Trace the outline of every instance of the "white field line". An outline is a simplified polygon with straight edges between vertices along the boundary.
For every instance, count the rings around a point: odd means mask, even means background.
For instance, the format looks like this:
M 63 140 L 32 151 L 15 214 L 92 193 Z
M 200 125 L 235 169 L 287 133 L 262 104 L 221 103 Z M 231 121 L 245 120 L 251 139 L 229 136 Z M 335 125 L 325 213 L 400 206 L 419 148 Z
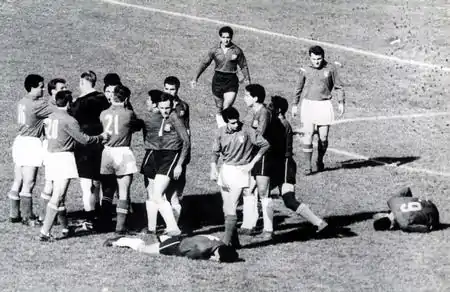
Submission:
M 337 120 L 334 121 L 333 124 L 340 124 L 353 122 L 370 121 L 390 120 L 397 119 L 419 118 L 424 117 L 428 117 L 443 116 L 450 115 L 450 112 L 431 112 L 429 113 L 420 113 L 414 114 L 400 115 L 384 116 L 362 117 L 353 118 Z
M 236 24 L 204 17 L 200 17 L 183 13 L 175 12 L 141 5 L 126 3 L 120 1 L 110 0 L 98 0 L 107 3 L 132 8 L 179 17 L 202 22 L 216 23 L 215 24 L 232 26 L 244 30 L 267 35 L 298 41 L 309 44 L 318 45 L 330 48 L 353 53 L 374 58 L 391 61 L 398 63 L 438 70 L 445 72 L 450 72 L 450 67 L 417 61 L 413 60 L 403 59 L 394 56 L 390 56 L 365 50 L 345 46 L 326 42 L 318 41 L 306 38 L 293 36 L 252 27 L 244 25 Z

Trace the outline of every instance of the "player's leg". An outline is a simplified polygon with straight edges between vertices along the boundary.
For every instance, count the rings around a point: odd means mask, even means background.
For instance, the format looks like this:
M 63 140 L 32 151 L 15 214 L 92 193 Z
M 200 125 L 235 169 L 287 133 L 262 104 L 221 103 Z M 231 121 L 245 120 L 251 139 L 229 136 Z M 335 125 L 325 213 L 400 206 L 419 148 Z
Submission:
M 54 183 L 52 196 L 47 206 L 46 214 L 44 220 L 43 225 L 41 229 L 41 240 L 45 241 L 50 238 L 50 232 L 56 217 L 59 211 L 59 207 L 61 202 L 66 194 L 70 179 L 64 178 L 59 179 L 54 179 Z
M 308 175 L 312 173 L 312 163 L 313 147 L 312 143 L 315 130 L 314 117 L 315 112 L 314 109 L 314 101 L 306 100 L 308 99 L 303 99 L 301 103 L 301 116 L 300 114 L 301 121 L 301 125 L 303 134 L 302 141 L 302 147 L 303 157 L 302 166 L 304 175 Z
M 228 92 L 223 93 L 223 109 L 225 109 L 229 107 L 233 106 L 234 103 L 237 95 L 237 90 L 236 92 L 232 91 L 228 91 Z
M 213 95 L 216 108 L 216 121 L 218 128 L 219 128 L 225 125 L 226 124 L 224 121 L 221 113 L 224 108 L 224 98 L 221 96 L 219 96 Z
M 238 237 L 237 232 L 237 218 L 236 211 L 239 199 L 242 192 L 242 188 L 230 188 L 222 186 L 221 189 L 221 193 L 223 201 L 223 209 L 225 217 L 225 229 L 222 241 L 228 245 L 232 245 L 236 247 L 240 246 Z
M 21 212 L 23 221 L 22 222 L 27 225 L 31 224 L 32 226 L 34 223 L 34 217 L 32 207 L 32 192 L 35 185 L 38 167 L 32 166 L 22 166 L 22 171 L 23 183 L 21 191 L 19 194 L 20 198 Z
M 151 200 L 158 206 L 158 210 L 163 218 L 165 222 L 167 227 L 166 229 L 166 233 L 172 235 L 179 235 L 181 232 L 176 222 L 175 217 L 173 213 L 172 208 L 169 202 L 163 198 L 165 192 L 170 182 L 170 177 L 166 175 L 158 174 L 155 177 L 153 187 L 152 196 Z
M 102 198 L 101 201 L 100 214 L 98 222 L 98 227 L 104 230 L 109 230 L 110 226 L 111 228 L 113 209 L 113 204 L 114 196 L 118 188 L 118 184 L 116 176 L 113 174 L 102 174 L 101 179 Z
M 318 126 L 318 132 L 319 136 L 318 143 L 318 154 L 316 166 L 317 166 L 317 171 L 322 171 L 324 168 L 324 164 L 323 159 L 327 150 L 328 146 L 328 143 L 329 125 L 320 125 L 322 126 Z
M 258 212 L 258 192 L 256 188 L 256 180 L 252 175 L 250 183 L 250 187 L 243 189 L 243 221 L 239 233 L 244 234 L 252 235 L 254 234 L 259 215 Z
M 148 233 L 156 233 L 157 221 L 158 210 L 158 206 L 156 202 L 152 200 L 153 196 L 152 197 L 153 190 L 154 180 L 146 176 L 144 176 L 144 182 L 147 192 L 147 199 L 145 203 L 146 204 L 147 222 L 148 223 L 146 231 Z
M 20 199 L 19 194 L 21 190 L 22 186 L 23 179 L 22 178 L 22 170 L 20 165 L 15 164 L 14 167 L 14 180 L 10 190 L 8 193 L 8 197 L 10 201 L 10 210 L 9 217 L 10 222 L 15 223 L 21 222 L 20 205 Z
M 119 199 L 117 203 L 117 209 L 116 207 L 117 216 L 117 220 L 115 232 L 118 233 L 122 233 L 126 231 L 126 224 L 127 216 L 129 211 L 130 199 L 130 187 L 132 182 L 133 174 L 127 174 L 129 175 L 118 176 L 117 179 Z
M 268 239 L 273 236 L 273 218 L 274 214 L 273 209 L 273 200 L 269 197 L 270 191 L 270 180 L 269 176 L 263 176 L 259 175 L 261 176 L 256 176 L 256 184 L 259 195 L 261 199 L 262 212 L 263 218 L 263 236 Z
M 53 189 L 53 184 L 52 180 L 48 179 L 47 175 L 48 171 L 46 166 L 45 173 L 46 178 L 45 180 L 43 189 L 40 196 L 41 198 L 41 208 L 39 216 L 39 221 L 41 221 L 42 222 L 45 217 L 45 211 L 48 203 L 51 197 Z
M 79 182 L 80 180 L 80 186 L 82 194 L 83 205 L 86 216 L 86 221 L 84 225 L 84 228 L 91 230 L 93 227 L 95 216 L 96 194 L 96 190 L 97 186 L 95 184 L 93 179 L 80 177 Z

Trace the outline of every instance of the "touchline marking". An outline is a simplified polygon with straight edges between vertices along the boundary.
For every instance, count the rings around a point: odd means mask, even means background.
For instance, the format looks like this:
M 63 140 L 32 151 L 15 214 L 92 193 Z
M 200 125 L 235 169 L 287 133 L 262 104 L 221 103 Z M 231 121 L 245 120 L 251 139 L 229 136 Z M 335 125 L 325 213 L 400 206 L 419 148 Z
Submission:
M 431 112 L 429 113 L 420 113 L 414 114 L 400 115 L 384 116 L 362 117 L 345 119 L 337 120 L 334 121 L 333 124 L 340 124 L 353 122 L 370 121 L 388 120 L 397 119 L 404 119 L 413 118 L 428 117 L 443 116 L 450 115 L 450 112 Z
M 422 168 L 419 168 L 411 167 L 403 165 L 399 165 L 396 163 L 388 163 L 375 159 L 365 156 L 354 153 L 336 149 L 334 148 L 330 148 L 329 146 L 328 150 L 337 154 L 338 154 L 350 157 L 355 159 L 359 159 L 363 160 L 372 161 L 381 165 L 383 165 L 389 167 L 394 167 L 402 169 L 408 171 L 413 172 L 424 173 L 426 174 L 439 176 L 450 177 L 450 173 L 446 172 L 435 171 Z
M 326 42 L 318 41 L 310 39 L 274 32 L 238 24 L 231 23 L 204 17 L 200 17 L 182 13 L 149 7 L 135 4 L 125 3 L 120 1 L 110 0 L 98 0 L 103 2 L 117 5 L 159 13 L 199 21 L 231 26 L 245 30 L 277 37 L 299 41 L 310 44 L 319 45 L 330 48 L 354 53 L 362 55 L 395 62 L 403 64 L 411 65 L 440 70 L 446 72 L 450 72 L 450 67 L 445 67 L 441 65 L 432 64 L 413 60 L 402 59 L 394 56 L 390 56 L 345 46 Z

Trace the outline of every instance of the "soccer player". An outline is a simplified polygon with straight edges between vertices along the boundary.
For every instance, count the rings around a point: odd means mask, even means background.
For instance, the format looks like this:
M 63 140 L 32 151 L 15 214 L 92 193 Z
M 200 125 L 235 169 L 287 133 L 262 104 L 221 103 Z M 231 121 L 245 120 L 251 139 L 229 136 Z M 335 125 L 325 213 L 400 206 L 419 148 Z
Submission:
M 104 133 L 100 135 L 93 136 L 89 136 L 81 132 L 78 122 L 67 112 L 69 104 L 72 100 L 72 95 L 70 91 L 65 90 L 57 93 L 55 98 L 57 109 L 49 116 L 48 127 L 46 134 L 48 142 L 48 148 L 47 169 L 49 178 L 53 181 L 53 192 L 48 204 L 44 221 L 40 233 L 40 241 L 49 241 L 52 239 L 50 232 L 58 212 L 63 228 L 63 237 L 69 236 L 69 228 L 66 215 L 66 211 L 64 202 L 69 184 L 71 179 L 78 177 L 78 172 L 73 152 L 76 143 L 85 144 L 91 144 L 100 143 L 108 139 L 108 134 Z
M 42 166 L 43 158 L 43 154 L 42 143 L 40 139 L 44 131 L 44 119 L 50 114 L 52 110 L 49 106 L 47 100 L 42 99 L 44 88 L 44 79 L 41 75 L 31 74 L 25 77 L 24 86 L 28 94 L 20 100 L 17 105 L 17 111 L 18 135 L 15 139 L 12 148 L 12 154 L 14 165 L 14 180 L 8 195 L 10 202 L 10 211 L 9 218 L 12 223 L 22 222 L 26 225 L 33 225 L 36 221 L 33 214 L 32 207 L 32 193 L 35 183 L 38 167 Z
M 50 96 L 48 100 L 49 106 L 55 109 L 56 105 L 55 97 L 57 92 L 67 89 L 66 80 L 62 78 L 57 78 L 50 80 L 47 86 L 47 89 Z M 45 216 L 45 212 L 48 202 L 51 198 L 53 187 L 53 182 L 49 179 L 47 170 L 45 172 L 45 179 L 44 188 L 41 193 L 41 197 L 42 201 L 41 210 L 38 221 L 41 225 Z M 46 165 L 46 159 L 48 152 L 48 140 L 44 138 L 43 142 L 44 156 L 43 164 Z M 44 122 L 45 133 L 47 132 L 49 126 L 47 118 Z
M 80 184 L 83 195 L 83 199 L 84 209 L 86 213 L 86 221 L 83 225 L 84 229 L 92 230 L 95 217 L 95 212 L 96 206 L 99 200 L 100 184 L 100 168 L 103 145 L 99 144 L 90 144 L 83 146 L 77 146 L 74 152 L 80 179 Z M 95 86 L 97 79 L 96 74 L 92 71 L 81 73 L 79 86 L 81 92 L 81 96 L 75 99 L 70 107 L 70 113 L 78 122 L 83 132 L 88 135 L 100 135 L 103 131 L 103 127 L 99 118 L 102 111 L 108 108 L 110 104 L 104 94 L 95 90 Z
M 122 237 L 109 239 L 105 241 L 104 246 L 123 247 L 127 247 L 142 253 L 157 255 L 181 256 L 197 260 L 209 260 L 223 262 L 235 262 L 239 260 L 239 255 L 234 247 L 227 245 L 218 238 L 211 235 L 195 235 L 195 236 L 183 238 L 177 236 L 173 237 L 162 236 L 159 238 L 161 242 L 146 245 L 142 239 L 134 237 Z
M 170 94 L 173 98 L 174 110 L 183 122 L 189 134 L 190 134 L 190 114 L 189 107 L 188 103 L 181 99 L 178 94 L 180 86 L 180 81 L 177 77 L 173 76 L 168 76 L 164 81 L 164 92 Z M 175 216 L 178 222 L 179 215 L 180 217 L 182 207 L 180 203 L 186 183 L 186 169 L 187 165 L 190 161 L 190 153 L 189 153 L 184 164 L 182 173 L 178 179 L 171 182 L 166 193 L 172 198 L 170 202 L 174 211 Z
M 251 173 L 253 178 L 251 187 L 244 192 L 243 205 L 243 221 L 240 232 L 244 234 L 253 234 L 258 218 L 258 210 L 257 205 L 259 193 L 261 200 L 263 219 L 263 237 L 269 239 L 273 237 L 273 211 L 272 207 L 273 203 L 270 197 L 270 171 L 273 166 L 273 156 L 270 148 L 254 166 Z M 245 123 L 254 129 L 268 141 L 271 146 L 280 142 L 272 139 L 274 135 L 272 127 L 272 113 L 264 104 L 266 93 L 264 87 L 258 84 L 248 84 L 245 89 L 245 95 L 244 99 L 247 106 L 250 108 L 249 113 L 245 119 Z M 256 183 L 256 189 L 253 187 Z
M 223 201 L 223 209 L 225 217 L 225 231 L 222 239 L 225 244 L 232 245 L 236 247 L 240 247 L 236 226 L 237 221 L 236 210 L 239 199 L 244 189 L 250 187 L 250 180 L 251 172 L 255 165 L 264 155 L 270 147 L 269 143 L 264 139 L 262 135 L 250 127 L 242 124 L 239 119 L 239 112 L 233 107 L 229 107 L 222 111 L 223 118 L 226 123 L 226 125 L 218 129 L 213 145 L 213 158 L 211 164 L 211 171 L 210 176 L 212 180 L 217 180 L 220 187 Z M 217 164 L 220 156 L 222 156 L 223 164 L 219 172 L 217 168 Z M 254 152 L 255 146 L 259 149 L 255 156 Z
M 439 219 L 439 212 L 436 206 L 432 201 L 415 197 L 414 198 L 409 187 L 407 187 L 402 189 L 395 195 L 390 198 L 387 203 L 391 212 L 387 214 L 385 213 L 379 213 L 374 216 L 375 220 L 373 224 L 375 230 L 393 230 L 398 228 L 403 231 L 408 232 L 429 232 L 438 229 L 440 224 Z
M 211 63 L 214 59 L 215 65 L 215 71 L 212 82 L 212 91 L 217 110 L 216 119 L 218 127 L 223 126 L 224 122 L 220 113 L 224 109 L 233 105 L 239 88 L 239 83 L 246 80 L 250 85 L 251 81 L 246 59 L 242 49 L 240 48 L 232 42 L 234 31 L 228 26 L 223 26 L 219 30 L 220 43 L 211 48 L 208 52 L 207 56 L 203 59 L 194 79 L 191 82 L 192 87 L 195 87 L 199 78 L 204 71 Z M 243 73 L 244 78 L 240 82 L 239 80 L 236 74 L 238 65 Z
M 333 91 L 337 94 L 339 115 L 342 116 L 345 110 L 345 96 L 343 86 L 336 67 L 329 63 L 325 59 L 325 51 L 319 46 L 314 46 L 309 48 L 310 66 L 300 69 L 299 77 L 297 82 L 292 115 L 296 116 L 298 112 L 298 103 L 302 97 L 300 117 L 304 134 L 303 139 L 304 167 L 304 174 L 308 175 L 312 173 L 312 166 L 311 162 L 313 149 L 312 144 L 314 132 L 318 131 L 318 155 L 316 164 L 318 172 L 322 171 L 324 167 L 323 159 L 328 146 L 328 138 L 329 128 L 334 119 L 334 113 L 331 101 Z
M 125 225 L 130 205 L 130 188 L 133 178 L 133 174 L 137 172 L 136 159 L 130 147 L 131 143 L 132 133 L 140 129 L 140 125 L 133 111 L 126 108 L 125 105 L 126 100 L 130 98 L 131 93 L 129 89 L 121 84 L 114 87 L 114 94 L 111 100 L 112 106 L 101 113 L 100 118 L 105 132 L 112 136 L 106 144 L 102 154 L 101 167 L 100 173 L 104 176 L 114 176 L 117 182 L 119 199 L 116 207 L 117 216 L 116 227 L 115 229 L 116 233 L 124 233 L 126 230 Z M 105 202 L 107 197 L 112 204 L 115 189 L 105 188 L 103 189 L 102 210 L 102 220 L 104 224 L 110 223 L 110 205 Z

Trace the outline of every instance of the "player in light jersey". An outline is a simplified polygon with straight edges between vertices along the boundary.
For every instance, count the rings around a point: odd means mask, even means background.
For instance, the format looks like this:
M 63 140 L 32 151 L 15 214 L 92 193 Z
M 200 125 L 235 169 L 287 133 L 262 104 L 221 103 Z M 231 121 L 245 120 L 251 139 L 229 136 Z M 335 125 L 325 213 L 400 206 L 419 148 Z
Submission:
M 88 136 L 82 132 L 77 121 L 67 113 L 68 106 L 72 99 L 71 91 L 61 91 L 56 94 L 56 101 L 57 109 L 49 117 L 48 124 L 49 122 L 48 130 L 46 134 L 48 141 L 48 148 L 49 154 L 47 160 L 47 168 L 49 179 L 53 180 L 53 191 L 52 196 L 48 204 L 44 221 L 40 233 L 40 241 L 49 241 L 52 239 L 50 232 L 56 217 L 59 211 L 59 218 L 62 219 L 63 237 L 69 236 L 69 231 L 64 202 L 69 184 L 72 178 L 78 178 L 78 172 L 73 152 L 77 142 L 83 145 L 99 143 L 108 139 L 109 135 L 106 132 L 96 136 Z
M 436 206 L 432 201 L 415 197 L 414 198 L 409 187 L 407 187 L 402 189 L 395 195 L 388 200 L 388 206 L 391 212 L 387 214 L 383 213 L 376 214 L 374 223 L 373 223 L 375 230 L 391 230 L 399 228 L 401 230 L 407 232 L 429 232 L 438 229 L 440 224 L 439 217 L 439 212 Z
M 14 180 L 8 195 L 10 202 L 10 211 L 9 218 L 12 223 L 22 222 L 27 225 L 33 225 L 36 221 L 33 214 L 32 207 L 32 193 L 35 183 L 38 167 L 42 166 L 43 156 L 42 143 L 40 139 L 44 132 L 44 119 L 50 114 L 52 110 L 49 106 L 47 100 L 42 99 L 44 87 L 44 79 L 41 75 L 30 74 L 25 79 L 24 86 L 28 94 L 19 101 L 17 105 L 17 122 L 19 127 L 18 134 L 13 143 L 12 150 L 12 154 L 14 165 Z
M 233 105 L 239 88 L 239 82 L 242 82 L 246 80 L 250 85 L 251 81 L 246 59 L 242 49 L 240 48 L 232 42 L 234 32 L 230 26 L 223 26 L 219 30 L 220 43 L 211 48 L 208 52 L 207 56 L 203 59 L 194 79 L 191 82 L 191 86 L 195 87 L 199 78 L 204 71 L 211 63 L 214 59 L 215 65 L 215 71 L 212 82 L 212 91 L 217 110 L 216 119 L 218 127 L 224 126 L 224 122 L 220 114 L 222 110 Z M 238 65 L 242 72 L 244 79 L 239 81 L 237 75 L 236 76 Z
M 196 236 L 182 238 L 177 236 L 173 237 L 163 236 L 159 237 L 160 242 L 147 245 L 142 239 L 134 237 L 122 237 L 109 239 L 105 241 L 104 246 L 123 247 L 127 247 L 142 253 L 157 255 L 178 256 L 185 257 L 196 260 L 208 260 L 231 263 L 239 260 L 239 256 L 235 248 L 226 244 L 217 237 L 210 235 L 194 235 Z
M 237 221 L 236 210 L 240 197 L 244 189 L 250 186 L 251 171 L 259 160 L 263 157 L 270 147 L 269 143 L 264 139 L 262 135 L 250 127 L 241 123 L 239 119 L 239 112 L 233 107 L 229 107 L 222 112 L 223 118 L 227 124 L 218 129 L 213 145 L 213 157 L 212 157 L 210 178 L 217 181 L 220 188 L 223 201 L 223 209 L 225 217 L 225 231 L 222 239 L 225 244 L 232 245 L 236 247 L 240 247 L 236 226 Z M 217 168 L 218 159 L 222 156 L 223 164 L 219 172 Z M 255 155 L 254 151 L 256 147 L 259 149 Z
M 131 143 L 132 133 L 139 130 L 141 126 L 133 111 L 126 108 L 125 105 L 126 100 L 130 98 L 131 93 L 129 89 L 122 85 L 115 85 L 114 92 L 111 101 L 111 107 L 101 113 L 100 118 L 105 132 L 111 135 L 110 140 L 106 143 L 102 154 L 101 167 L 100 173 L 105 176 L 113 176 L 117 182 L 119 199 L 116 207 L 117 216 L 116 227 L 115 229 L 116 233 L 124 233 L 126 229 L 125 225 L 130 206 L 130 188 L 133 178 L 133 174 L 137 172 L 136 159 L 130 147 Z M 107 188 L 103 190 L 103 203 L 107 197 L 112 202 L 114 194 L 114 190 Z M 106 224 L 110 223 L 110 210 L 106 210 L 106 212 L 102 212 L 103 222 Z M 102 205 L 102 209 L 107 206 Z

